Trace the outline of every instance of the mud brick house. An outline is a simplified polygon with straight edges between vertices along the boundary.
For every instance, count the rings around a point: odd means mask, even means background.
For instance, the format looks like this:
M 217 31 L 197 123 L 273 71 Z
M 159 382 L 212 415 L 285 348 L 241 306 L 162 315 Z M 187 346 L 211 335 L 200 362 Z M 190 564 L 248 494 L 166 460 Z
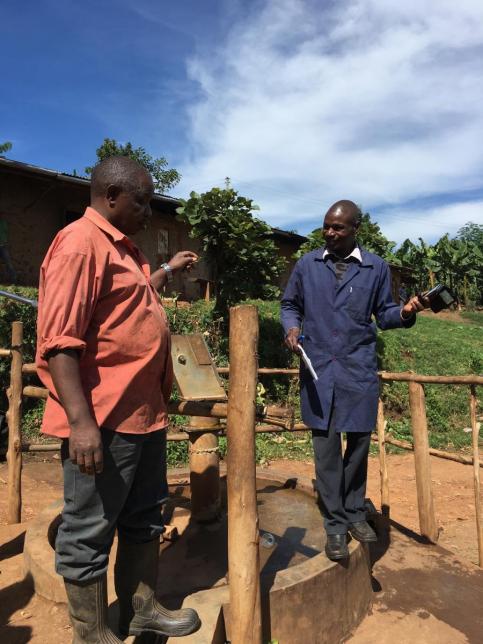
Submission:
M 82 215 L 89 202 L 90 180 L 0 157 L 0 211 L 8 222 L 10 255 L 20 284 L 37 286 L 40 266 L 47 249 L 58 231 Z M 147 256 L 153 270 L 180 249 L 199 251 L 198 241 L 189 237 L 189 227 L 176 219 L 176 208 L 180 205 L 178 200 L 170 196 L 155 195 L 152 204 L 153 215 L 149 228 L 136 236 L 135 241 Z M 180 294 L 181 299 L 192 300 L 207 296 L 207 291 L 213 288 L 209 267 L 202 259 L 187 279 L 175 277 L 170 292 Z M 302 236 L 273 228 L 273 238 L 281 255 L 289 261 L 288 266 L 280 281 L 280 286 L 284 287 L 294 263 L 293 255 L 305 240 Z M 0 263 L 0 283 L 5 281 L 5 267 Z

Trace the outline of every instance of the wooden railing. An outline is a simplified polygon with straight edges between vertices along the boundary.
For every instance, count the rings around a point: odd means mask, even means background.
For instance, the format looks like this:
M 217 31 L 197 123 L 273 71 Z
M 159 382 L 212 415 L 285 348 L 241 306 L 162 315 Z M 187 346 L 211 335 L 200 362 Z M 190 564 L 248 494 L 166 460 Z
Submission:
M 372 437 L 379 445 L 381 504 L 382 513 L 388 517 L 390 508 L 389 479 L 387 464 L 386 446 L 390 445 L 414 452 L 420 532 L 430 541 L 437 542 L 438 530 L 434 507 L 431 478 L 430 455 L 464 464 L 473 465 L 476 528 L 478 544 L 479 564 L 483 568 L 483 531 L 481 505 L 480 470 L 483 464 L 479 457 L 479 424 L 477 420 L 477 401 L 476 387 L 483 385 L 483 377 L 475 375 L 455 376 L 439 376 L 421 375 L 410 372 L 378 372 L 381 382 L 407 382 L 409 389 L 409 401 L 413 442 L 399 440 L 386 434 L 387 425 L 382 400 L 378 402 L 377 435 Z M 8 458 L 8 523 L 19 523 L 21 516 L 21 487 L 22 451 L 51 451 L 60 449 L 60 443 L 32 444 L 22 445 L 21 432 L 22 402 L 23 396 L 44 399 L 48 397 L 48 389 L 31 385 L 23 386 L 23 374 L 36 374 L 36 364 L 22 364 L 23 328 L 21 322 L 13 322 L 12 327 L 12 343 L 10 349 L 0 349 L 0 357 L 11 357 L 10 386 L 8 390 L 9 408 L 7 414 L 9 433 Z M 424 384 L 453 385 L 468 386 L 472 437 L 472 457 L 451 453 L 429 447 Z M 179 414 L 225 418 L 227 413 L 227 403 L 208 403 L 170 402 L 168 409 L 169 414 Z M 256 426 L 256 433 L 292 431 L 296 432 L 310 431 L 308 427 L 301 423 L 288 422 L 286 416 L 277 406 L 266 410 L 264 423 Z M 277 375 L 298 376 L 298 369 L 258 368 L 259 375 Z M 188 432 L 169 432 L 168 440 L 179 441 L 188 440 Z M 217 372 L 229 376 L 229 367 L 220 367 Z

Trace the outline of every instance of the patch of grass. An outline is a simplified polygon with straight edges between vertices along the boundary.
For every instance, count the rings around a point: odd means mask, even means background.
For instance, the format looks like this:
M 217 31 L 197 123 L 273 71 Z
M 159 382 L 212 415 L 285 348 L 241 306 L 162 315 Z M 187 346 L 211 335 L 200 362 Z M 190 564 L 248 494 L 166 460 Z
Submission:
M 274 433 L 258 434 L 256 437 L 256 458 L 257 464 L 263 465 L 271 460 L 280 459 L 305 460 L 311 459 L 313 455 L 311 436 L 309 432 L 286 432 L 279 434 Z
M 420 316 L 413 328 L 405 330 L 393 330 L 379 333 L 378 342 L 379 368 L 389 371 L 413 371 L 419 374 L 438 375 L 466 375 L 471 373 L 480 374 L 483 370 L 483 336 L 480 325 L 472 322 L 462 324 L 437 318 Z M 430 431 L 430 445 L 435 448 L 466 449 L 471 443 L 471 435 L 461 430 L 469 425 L 468 387 L 461 385 L 425 385 L 427 418 Z M 411 435 L 409 413 L 408 388 L 406 383 L 384 384 L 382 394 L 388 418 L 388 429 L 398 438 L 410 441 Z
M 168 441 L 167 446 L 167 464 L 168 468 L 181 467 L 188 463 L 188 441 Z
M 28 443 L 44 442 L 45 440 L 49 440 L 49 437 L 45 437 L 40 431 L 45 404 L 45 400 L 38 400 L 36 406 L 33 407 L 25 411 L 22 416 L 22 441 Z
M 467 311 L 461 313 L 462 318 L 469 321 L 473 324 L 482 327 L 483 325 L 483 311 Z
M 275 459 L 309 460 L 313 457 L 311 437 L 308 432 L 285 432 L 281 434 L 276 433 L 256 434 L 256 464 L 263 465 Z M 188 465 L 188 445 L 187 441 L 180 442 L 176 441 L 168 441 L 168 467 L 182 467 Z M 222 460 L 226 457 L 227 449 L 227 438 L 223 436 L 219 438 L 219 447 L 220 457 Z

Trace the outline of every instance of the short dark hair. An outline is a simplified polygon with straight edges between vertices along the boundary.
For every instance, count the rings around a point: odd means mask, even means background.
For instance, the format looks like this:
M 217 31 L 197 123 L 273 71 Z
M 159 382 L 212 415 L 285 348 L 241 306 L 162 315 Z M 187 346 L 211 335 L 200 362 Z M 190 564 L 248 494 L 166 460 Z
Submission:
M 129 157 L 123 156 L 111 156 L 98 163 L 93 169 L 91 176 L 91 198 L 93 198 L 105 195 L 109 185 L 114 185 L 126 192 L 132 192 L 138 189 L 140 183 L 139 179 L 142 174 L 150 176 L 149 172 L 141 165 Z
M 362 212 L 360 208 L 357 204 L 350 200 L 339 200 L 332 205 L 329 209 L 327 213 L 337 210 L 343 210 L 352 216 L 353 220 L 355 226 L 359 226 L 362 220 Z

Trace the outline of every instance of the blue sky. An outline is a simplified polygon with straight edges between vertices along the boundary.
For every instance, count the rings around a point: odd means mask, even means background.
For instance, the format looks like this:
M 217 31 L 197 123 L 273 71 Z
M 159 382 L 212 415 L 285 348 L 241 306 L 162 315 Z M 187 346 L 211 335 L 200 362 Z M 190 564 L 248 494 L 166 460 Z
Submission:
M 306 233 L 319 225 L 324 212 L 335 199 L 351 198 L 372 214 L 388 237 L 399 242 L 408 237 L 434 241 L 446 232 L 453 234 L 467 221 L 483 223 L 483 7 L 481 0 L 383 0 L 215 0 L 166 2 L 150 0 L 25 0 L 21 3 L 5 0 L 0 4 L 2 96 L 0 102 L 0 139 L 14 142 L 11 158 L 67 172 L 81 171 L 95 160 L 95 150 L 105 136 L 143 146 L 153 155 L 166 157 L 184 176 L 172 193 L 184 197 L 193 189 L 204 192 L 230 176 L 234 186 L 261 206 L 261 216 L 275 226 Z

